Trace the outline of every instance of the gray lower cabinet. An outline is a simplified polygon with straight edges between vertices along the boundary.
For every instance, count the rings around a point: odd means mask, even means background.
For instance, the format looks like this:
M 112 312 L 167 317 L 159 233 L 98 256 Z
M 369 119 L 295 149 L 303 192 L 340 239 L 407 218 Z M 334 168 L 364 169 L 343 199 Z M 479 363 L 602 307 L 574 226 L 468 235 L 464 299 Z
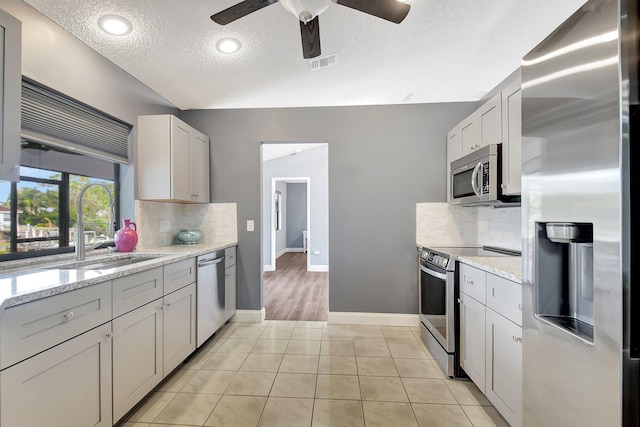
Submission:
M 117 422 L 196 349 L 196 292 L 195 257 L 160 267 L 6 309 L 0 318 L 0 334 L 2 341 L 0 348 L 0 424 L 4 427 L 58 426 L 72 427 L 111 426 Z M 233 306 L 235 310 L 235 279 Z
M 155 387 L 159 382 L 182 362 L 196 347 L 196 294 L 195 273 L 195 259 L 189 259 L 114 280 L 115 285 L 117 280 L 127 285 L 114 286 L 114 315 L 119 304 L 117 296 L 124 287 L 139 296 L 120 300 L 125 301 L 135 300 L 146 303 L 113 320 L 113 420 L 118 421 Z M 149 302 L 146 300 L 159 295 L 161 297 Z M 146 299 L 138 297 L 146 294 Z M 174 292 L 166 293 L 167 288 Z M 132 306 L 127 303 L 127 310 Z
M 115 422 L 123 416 L 156 386 L 163 379 L 162 360 L 163 345 L 162 340 L 162 316 L 163 308 L 161 298 L 113 320 L 113 417 Z
M 235 314 L 237 305 L 237 289 L 236 266 L 236 246 L 225 249 L 225 254 L 225 321 L 228 321 Z
M 185 287 L 169 294 L 164 297 L 163 322 L 163 372 L 165 377 L 170 373 L 196 349 L 196 284 L 193 283 Z
M 112 425 L 111 384 L 111 323 L 109 322 L 32 357 L 1 372 L 0 424 L 5 427 L 22 426 L 108 427 Z

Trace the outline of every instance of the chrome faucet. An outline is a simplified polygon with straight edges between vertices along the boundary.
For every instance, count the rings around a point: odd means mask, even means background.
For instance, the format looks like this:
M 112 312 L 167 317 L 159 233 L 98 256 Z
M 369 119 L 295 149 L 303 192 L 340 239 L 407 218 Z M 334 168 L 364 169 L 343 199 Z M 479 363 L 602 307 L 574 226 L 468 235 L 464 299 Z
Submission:
M 102 182 L 94 182 L 86 184 L 80 191 L 77 201 L 77 225 L 75 249 L 75 259 L 79 261 L 84 260 L 85 256 L 84 227 L 82 202 L 85 192 L 91 187 L 96 186 L 105 190 L 109 198 L 110 209 L 109 226 L 108 235 L 113 237 L 114 231 L 114 225 L 113 221 L 114 217 L 114 197 L 112 192 L 108 185 Z

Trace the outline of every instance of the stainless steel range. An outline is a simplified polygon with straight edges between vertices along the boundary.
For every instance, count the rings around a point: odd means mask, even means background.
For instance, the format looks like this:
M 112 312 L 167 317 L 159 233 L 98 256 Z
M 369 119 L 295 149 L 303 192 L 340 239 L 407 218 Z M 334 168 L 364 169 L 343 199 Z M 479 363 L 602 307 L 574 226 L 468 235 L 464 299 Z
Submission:
M 436 247 L 432 248 L 418 247 L 419 265 L 419 315 L 421 326 L 421 338 L 444 372 L 450 377 L 467 377 L 458 362 L 459 346 L 459 313 L 457 301 L 459 289 L 457 279 L 457 261 L 459 256 L 499 256 L 520 255 L 519 252 L 490 247 Z

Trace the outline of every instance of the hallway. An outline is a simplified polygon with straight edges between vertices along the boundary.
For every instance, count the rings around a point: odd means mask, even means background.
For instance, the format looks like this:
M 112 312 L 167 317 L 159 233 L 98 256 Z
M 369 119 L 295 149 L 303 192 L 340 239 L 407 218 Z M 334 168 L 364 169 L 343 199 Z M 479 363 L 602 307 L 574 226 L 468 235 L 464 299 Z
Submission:
M 264 272 L 264 285 L 265 319 L 270 320 L 305 320 L 326 321 L 328 310 L 328 272 L 306 272 L 306 254 L 301 252 L 287 252 L 276 260 L 276 271 L 270 272 Z

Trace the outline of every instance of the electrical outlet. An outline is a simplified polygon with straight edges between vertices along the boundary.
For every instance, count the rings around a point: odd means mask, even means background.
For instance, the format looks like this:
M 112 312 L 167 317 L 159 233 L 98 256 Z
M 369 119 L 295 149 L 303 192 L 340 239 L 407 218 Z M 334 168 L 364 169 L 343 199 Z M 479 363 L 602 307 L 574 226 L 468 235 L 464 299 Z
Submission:
M 246 227 L 247 231 L 251 232 L 254 231 L 254 220 L 247 220 L 247 225 Z
M 170 220 L 161 220 L 160 223 L 160 232 L 169 232 L 170 230 L 171 223 Z

